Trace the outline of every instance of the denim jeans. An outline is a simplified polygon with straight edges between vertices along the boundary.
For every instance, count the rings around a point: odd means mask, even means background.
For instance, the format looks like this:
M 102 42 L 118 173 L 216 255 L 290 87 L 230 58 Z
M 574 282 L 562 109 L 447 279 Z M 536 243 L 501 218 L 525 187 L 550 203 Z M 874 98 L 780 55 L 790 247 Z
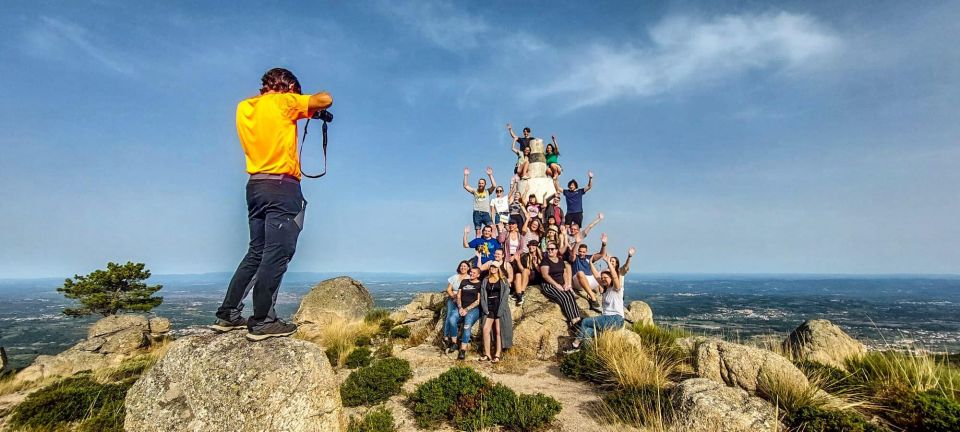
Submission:
M 580 324 L 580 334 L 578 335 L 578 339 L 590 339 L 595 337 L 597 332 L 622 328 L 624 324 L 624 318 L 619 315 L 601 315 L 584 318 Z
M 463 334 L 460 340 L 460 344 L 469 344 L 472 336 L 472 328 L 475 323 L 480 319 L 481 312 L 479 306 L 467 312 L 466 316 L 462 317 L 463 321 Z
M 248 327 L 253 330 L 276 320 L 275 304 L 279 287 L 288 264 L 295 253 L 298 237 L 302 229 L 306 204 L 299 183 L 279 180 L 250 180 L 246 187 L 246 195 L 250 236 L 248 251 L 238 267 L 229 285 L 222 304 L 218 309 L 216 317 L 231 321 L 240 318 L 244 299 L 252 290 L 253 314 L 248 320 Z
M 454 300 L 448 298 L 446 305 L 447 310 L 443 330 L 444 337 L 449 338 L 455 338 L 458 334 L 458 329 L 461 318 L 459 314 L 458 306 Z

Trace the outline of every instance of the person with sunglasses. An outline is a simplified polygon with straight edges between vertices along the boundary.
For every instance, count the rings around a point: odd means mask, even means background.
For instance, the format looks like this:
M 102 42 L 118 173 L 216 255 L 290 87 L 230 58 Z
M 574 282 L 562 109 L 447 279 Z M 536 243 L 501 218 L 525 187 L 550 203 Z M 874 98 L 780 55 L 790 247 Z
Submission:
M 542 278 L 541 290 L 546 297 L 559 305 L 569 327 L 573 328 L 582 320 L 581 312 L 576 303 L 571 281 L 572 277 L 570 265 L 560 257 L 560 248 L 556 242 L 548 242 L 547 247 L 547 256 L 541 261 L 539 270 Z
M 494 223 L 497 227 L 498 233 L 506 232 L 507 223 L 510 218 L 510 207 L 509 198 L 504 194 L 504 190 L 502 186 L 497 186 L 495 189 L 496 196 L 490 201 L 490 214 L 492 214 L 494 218 Z
M 466 191 L 472 195 L 474 199 L 473 216 L 472 216 L 474 228 L 477 237 L 481 237 L 481 227 L 492 224 L 492 220 L 490 208 L 490 194 L 498 187 L 491 167 L 486 167 L 486 173 L 492 185 L 489 189 L 485 178 L 479 178 L 476 190 L 468 185 L 468 179 L 471 172 L 470 168 L 464 168 L 463 187 Z

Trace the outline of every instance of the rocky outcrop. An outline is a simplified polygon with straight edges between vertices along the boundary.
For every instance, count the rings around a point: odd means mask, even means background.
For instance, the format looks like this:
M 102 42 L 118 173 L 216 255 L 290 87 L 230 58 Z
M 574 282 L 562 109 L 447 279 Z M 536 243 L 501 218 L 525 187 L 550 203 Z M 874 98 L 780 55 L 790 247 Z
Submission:
M 866 353 L 866 346 L 851 337 L 836 325 L 827 320 L 810 320 L 803 323 L 790 334 L 782 343 L 784 351 L 789 352 L 797 359 L 806 360 L 845 369 L 845 363 L 847 359 L 858 357 Z
M 628 321 L 645 325 L 653 326 L 654 324 L 652 310 L 648 304 L 642 301 L 631 301 L 627 306 L 625 312 L 625 317 Z
M 6 370 L 8 363 L 8 359 L 7 354 L 4 348 L 0 346 L 0 373 L 1 373 Z
M 734 432 L 777 431 L 785 429 L 779 424 L 774 406 L 759 398 L 751 396 L 744 390 L 727 387 L 720 383 L 708 379 L 697 378 L 683 381 L 672 391 L 672 401 L 674 408 L 674 424 L 669 430 L 679 432 L 713 432 L 717 431 Z
M 787 385 L 803 388 L 809 385 L 807 377 L 786 358 L 770 351 L 718 340 L 708 340 L 699 344 L 694 357 L 694 369 L 698 376 L 744 390 L 753 395 L 764 392 L 769 389 Z
M 524 304 L 518 308 L 511 302 L 512 317 L 514 321 L 514 346 L 513 350 L 518 356 L 530 358 L 547 359 L 555 357 L 570 337 L 570 333 L 563 315 L 558 305 L 544 296 L 538 286 L 530 286 L 525 292 Z M 577 301 L 582 311 L 588 311 L 587 301 L 578 297 Z
M 361 318 L 373 308 L 373 300 L 368 290 L 361 282 L 346 276 L 342 276 L 322 281 L 314 286 L 303 298 L 299 308 L 293 317 L 293 322 L 300 326 L 300 331 L 305 337 L 310 338 L 317 335 L 321 327 L 337 320 L 345 320 L 349 321 Z
M 339 390 L 334 373 L 321 347 L 308 342 L 287 338 L 278 338 L 248 343 L 241 331 L 224 334 L 209 334 L 185 337 L 172 343 L 164 357 L 138 380 L 129 391 L 126 398 L 125 430 L 136 432 L 216 431 L 336 431 L 343 428 Z
M 437 342 L 442 331 L 443 316 L 447 297 L 445 293 L 434 292 L 430 293 L 418 293 L 411 302 L 393 313 L 389 317 L 397 325 L 404 325 L 409 327 L 413 336 L 409 340 L 425 340 L 432 343 Z M 430 341 L 429 334 L 437 335 Z
M 31 381 L 53 376 L 62 376 L 71 375 L 84 370 L 95 370 L 115 365 L 136 354 L 138 350 L 148 347 L 153 340 L 160 339 L 170 329 L 169 320 L 159 317 L 148 320 L 145 316 L 132 314 L 122 314 L 105 317 L 93 324 L 88 330 L 88 338 L 56 356 L 39 355 L 32 364 L 18 373 L 16 379 L 23 381 Z M 157 331 L 153 331 L 151 323 L 157 322 Z

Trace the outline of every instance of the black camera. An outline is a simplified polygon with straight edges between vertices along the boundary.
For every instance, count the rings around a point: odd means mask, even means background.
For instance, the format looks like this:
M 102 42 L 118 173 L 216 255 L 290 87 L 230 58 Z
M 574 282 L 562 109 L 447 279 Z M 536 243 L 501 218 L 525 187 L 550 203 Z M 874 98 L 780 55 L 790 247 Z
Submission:
M 326 123 L 333 121 L 333 115 L 327 110 L 320 110 L 313 113 L 312 119 L 317 119 L 322 121 Z

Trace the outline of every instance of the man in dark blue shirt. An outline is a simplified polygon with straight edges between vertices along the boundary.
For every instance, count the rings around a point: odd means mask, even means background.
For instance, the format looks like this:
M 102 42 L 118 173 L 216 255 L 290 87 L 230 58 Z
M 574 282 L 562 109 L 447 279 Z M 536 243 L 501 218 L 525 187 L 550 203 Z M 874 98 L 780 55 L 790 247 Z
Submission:
M 474 265 L 478 266 L 487 262 L 493 260 L 494 254 L 496 250 L 501 248 L 501 245 L 496 238 L 493 238 L 491 225 L 487 225 L 482 228 L 481 237 L 468 241 L 467 237 L 470 231 L 469 227 L 465 227 L 463 239 L 463 248 L 474 249 L 479 252 L 479 262 Z
M 586 188 L 579 189 L 577 181 L 572 179 L 568 183 L 568 188 L 562 192 L 566 200 L 567 213 L 564 219 L 564 225 L 570 225 L 573 221 L 579 226 L 583 226 L 583 207 L 582 203 L 583 195 L 587 193 L 592 187 L 593 174 L 591 170 L 588 174 L 589 179 Z

